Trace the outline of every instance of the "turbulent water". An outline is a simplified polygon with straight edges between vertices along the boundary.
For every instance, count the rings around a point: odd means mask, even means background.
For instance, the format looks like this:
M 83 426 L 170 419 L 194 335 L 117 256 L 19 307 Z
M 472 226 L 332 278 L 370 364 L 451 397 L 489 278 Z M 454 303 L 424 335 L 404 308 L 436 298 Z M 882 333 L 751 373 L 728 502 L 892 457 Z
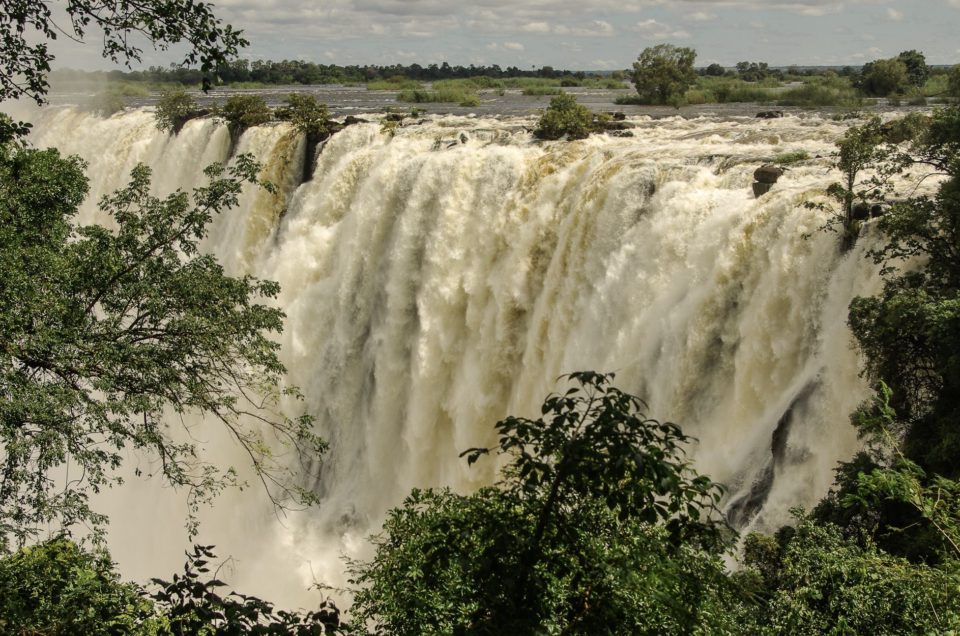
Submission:
M 284 124 L 255 128 L 243 134 L 236 151 L 253 153 L 264 165 L 265 176 L 281 186 L 279 197 L 249 188 L 237 209 L 215 220 L 206 245 L 234 275 L 250 273 L 282 283 L 279 303 L 288 315 L 281 354 L 331 450 L 313 487 L 323 495 L 318 509 L 277 518 L 257 489 L 227 495 L 206 517 L 200 539 L 235 557 L 232 579 L 245 590 L 292 604 L 307 603 L 306 586 L 314 580 L 343 583 L 341 555 L 365 555 L 365 538 L 412 487 L 445 484 L 466 491 L 492 479 L 493 465 L 466 466 L 458 452 L 494 441 L 492 424 L 508 413 L 531 416 L 564 372 L 587 369 L 616 372 L 618 386 L 646 398 L 652 416 L 677 422 L 700 442 L 691 450 L 698 468 L 729 487 L 727 511 L 739 526 L 770 529 L 787 520 L 791 506 L 814 504 L 828 489 L 836 462 L 851 456 L 858 444 L 846 416 L 868 393 L 845 318 L 851 297 L 878 291 L 877 273 L 864 254 L 872 239 L 869 230 L 852 252 L 841 255 L 837 235 L 817 231 L 825 214 L 801 206 L 833 180 L 827 157 L 846 125 L 812 116 L 777 119 L 632 119 L 634 138 L 595 136 L 579 142 L 535 142 L 529 132 L 533 119 L 446 117 L 403 126 L 391 137 L 376 122 L 351 126 L 331 138 L 321 149 L 313 179 L 302 184 L 304 142 Z M 33 143 L 86 157 L 92 192 L 80 220 L 97 221 L 97 198 L 122 185 L 137 161 L 153 167 L 157 193 L 201 185 L 204 165 L 229 159 L 230 135 L 211 121 L 192 121 L 175 137 L 156 131 L 150 111 L 132 111 L 103 120 L 69 109 L 49 109 L 36 115 Z M 143 577 L 172 572 L 185 545 L 182 500 L 154 483 L 137 482 L 108 496 L 114 554 L 128 575 Z M 792 167 L 769 194 L 755 200 L 750 190 L 753 171 L 762 160 L 800 149 L 815 158 Z M 242 463 L 240 451 L 212 430 L 199 429 L 217 459 Z

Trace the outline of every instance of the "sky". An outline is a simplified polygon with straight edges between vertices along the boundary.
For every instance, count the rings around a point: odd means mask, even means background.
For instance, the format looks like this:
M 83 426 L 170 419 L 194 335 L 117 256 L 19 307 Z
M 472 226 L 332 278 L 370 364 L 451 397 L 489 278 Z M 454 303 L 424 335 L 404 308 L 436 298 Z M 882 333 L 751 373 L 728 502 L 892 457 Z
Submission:
M 664 42 L 696 49 L 698 67 L 716 62 L 729 67 L 740 61 L 764 61 L 773 66 L 800 65 L 860 65 L 874 59 L 896 56 L 902 50 L 917 49 L 924 53 L 929 64 L 954 64 L 960 61 L 960 0 L 496 0 L 215 0 L 217 15 L 244 31 L 251 44 L 241 55 L 250 59 L 300 59 L 331 64 L 443 63 L 535 67 L 546 65 L 569 70 L 611 70 L 628 68 L 643 48 Z M 112 68 L 99 59 L 96 38 L 92 38 L 83 46 L 62 42 L 55 67 Z M 143 65 L 171 63 L 176 56 L 146 51 Z

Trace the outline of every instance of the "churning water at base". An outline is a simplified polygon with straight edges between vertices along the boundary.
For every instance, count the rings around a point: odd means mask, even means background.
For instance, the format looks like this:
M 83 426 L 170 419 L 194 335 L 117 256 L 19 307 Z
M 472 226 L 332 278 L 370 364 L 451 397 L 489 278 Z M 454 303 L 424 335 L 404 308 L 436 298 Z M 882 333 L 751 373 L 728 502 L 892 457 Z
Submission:
M 692 451 L 698 468 L 729 487 L 728 510 L 740 527 L 770 529 L 788 520 L 791 506 L 814 504 L 828 489 L 836 462 L 850 457 L 858 444 L 846 417 L 868 393 L 845 318 L 852 297 L 877 292 L 880 280 L 864 253 L 873 239 L 869 231 L 851 253 L 840 254 L 837 235 L 817 231 L 825 214 L 801 206 L 835 179 L 826 160 L 847 124 L 812 118 L 632 120 L 634 137 L 596 136 L 576 142 L 534 142 L 529 132 L 533 119 L 484 119 L 447 116 L 401 127 L 393 137 L 373 123 L 350 126 L 324 143 L 312 181 L 301 183 L 304 143 L 285 123 L 246 131 L 236 150 L 253 153 L 280 190 L 278 197 L 248 187 L 239 208 L 215 220 L 206 245 L 234 275 L 249 273 L 281 282 L 280 304 L 288 315 L 281 354 L 330 448 L 315 487 L 324 497 L 318 509 L 277 518 L 257 489 L 227 495 L 206 515 L 200 538 L 235 556 L 233 582 L 241 589 L 292 605 L 311 602 L 305 588 L 314 580 L 343 584 L 341 555 L 366 555 L 364 539 L 413 486 L 448 485 L 465 491 L 491 481 L 495 467 L 482 462 L 469 469 L 458 452 L 494 442 L 493 424 L 506 414 L 533 415 L 559 375 L 575 370 L 615 371 L 619 386 L 646 399 L 653 417 L 675 421 L 700 441 Z M 122 185 L 137 161 L 151 165 L 158 194 L 199 185 L 205 164 L 228 159 L 230 135 L 210 121 L 191 121 L 176 138 L 155 130 L 151 112 L 133 111 L 104 120 L 67 109 L 47 109 L 36 116 L 33 142 L 87 158 L 92 192 L 80 220 L 97 221 L 96 199 Z M 175 570 L 185 543 L 182 500 L 155 483 L 135 482 L 106 496 L 114 555 L 128 575 L 143 578 Z M 755 200 L 750 191 L 753 169 L 777 154 L 802 150 L 815 158 L 792 167 L 769 194 Z M 217 431 L 199 428 L 214 458 L 242 465 L 241 452 Z

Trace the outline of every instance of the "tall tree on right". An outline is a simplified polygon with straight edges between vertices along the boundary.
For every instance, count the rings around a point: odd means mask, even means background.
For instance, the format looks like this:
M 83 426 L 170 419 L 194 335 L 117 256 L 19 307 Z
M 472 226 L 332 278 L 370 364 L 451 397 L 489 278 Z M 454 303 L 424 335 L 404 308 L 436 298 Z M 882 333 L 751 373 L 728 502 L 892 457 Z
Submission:
M 696 50 L 686 47 L 679 47 L 669 44 L 660 44 L 643 50 L 634 64 L 632 78 L 641 101 L 654 104 L 676 103 L 697 78 L 693 65 L 696 58 Z

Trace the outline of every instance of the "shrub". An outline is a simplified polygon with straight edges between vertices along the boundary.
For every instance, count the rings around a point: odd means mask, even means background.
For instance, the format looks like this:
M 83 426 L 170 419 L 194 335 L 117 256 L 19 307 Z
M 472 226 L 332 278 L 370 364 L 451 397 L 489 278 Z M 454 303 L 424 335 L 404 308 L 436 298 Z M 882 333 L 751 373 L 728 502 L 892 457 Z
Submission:
M 278 108 L 275 113 L 276 119 L 291 122 L 295 130 L 311 137 L 322 137 L 330 133 L 330 123 L 329 112 L 326 104 L 318 102 L 315 96 L 302 93 L 292 93 L 285 99 L 285 106 Z
M 439 90 L 407 90 L 403 91 L 398 95 L 397 99 L 404 102 L 423 103 L 456 103 L 465 106 L 476 106 L 480 104 L 478 95 L 473 91 L 460 88 L 441 87 Z
M 159 620 L 150 601 L 142 598 L 138 586 L 121 582 L 114 570 L 110 556 L 104 551 L 84 552 L 74 543 L 64 538 L 56 538 L 18 551 L 0 560 L 0 633 L 21 636 L 54 634 L 144 635 L 157 633 Z
M 773 163 L 780 165 L 787 165 L 808 160 L 810 157 L 809 153 L 802 151 L 797 151 L 785 153 L 778 155 L 773 159 Z
M 861 100 L 854 90 L 847 88 L 838 88 L 822 84 L 809 83 L 789 90 L 783 93 L 778 101 L 779 105 L 807 107 L 824 107 L 829 106 L 852 107 L 860 105 Z
M 160 131 L 170 131 L 177 134 L 186 122 L 198 114 L 198 108 L 194 99 L 182 89 L 163 92 L 156 106 L 155 114 L 156 126 Z
M 567 93 L 563 93 L 552 98 L 549 106 L 541 117 L 533 134 L 539 139 L 556 140 L 566 136 L 571 139 L 581 139 L 587 137 L 593 128 L 593 117 L 591 111 L 586 107 L 579 104 L 573 96 Z
M 232 96 L 221 106 L 217 107 L 216 116 L 226 123 L 232 135 L 237 139 L 246 129 L 272 121 L 272 113 L 262 96 L 249 94 L 237 94 Z
M 561 89 L 557 87 L 543 85 L 541 86 L 529 86 L 523 89 L 523 95 L 532 96 L 552 96 L 561 94 Z

